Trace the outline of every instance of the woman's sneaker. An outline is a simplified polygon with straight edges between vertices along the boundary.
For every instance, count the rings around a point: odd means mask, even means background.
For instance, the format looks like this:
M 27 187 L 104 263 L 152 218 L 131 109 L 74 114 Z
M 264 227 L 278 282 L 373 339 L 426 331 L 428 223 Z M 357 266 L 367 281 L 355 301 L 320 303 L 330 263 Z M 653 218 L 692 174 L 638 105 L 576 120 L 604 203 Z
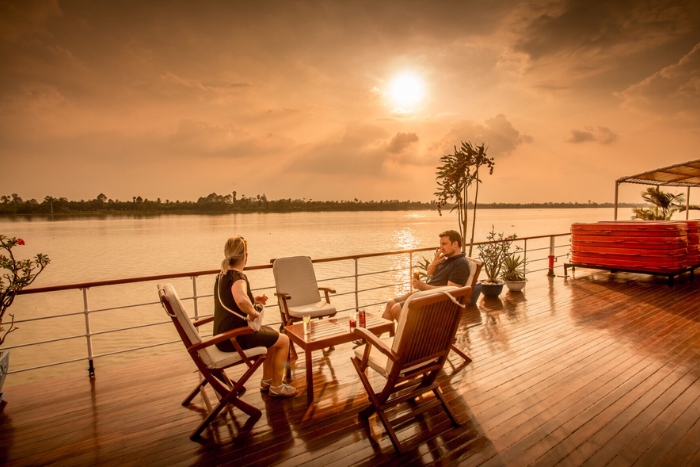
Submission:
M 298 392 L 297 389 L 289 385 L 283 383 L 279 386 L 269 386 L 269 394 L 271 397 L 290 398 L 296 396 Z

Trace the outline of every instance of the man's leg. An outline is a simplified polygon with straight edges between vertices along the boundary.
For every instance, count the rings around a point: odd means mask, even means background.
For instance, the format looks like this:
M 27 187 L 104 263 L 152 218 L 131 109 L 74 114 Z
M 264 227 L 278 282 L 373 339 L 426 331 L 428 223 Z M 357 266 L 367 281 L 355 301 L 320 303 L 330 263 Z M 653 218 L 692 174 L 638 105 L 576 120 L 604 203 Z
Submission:
M 396 315 L 397 317 L 400 313 L 401 307 L 397 302 L 403 302 L 409 297 L 410 293 L 408 293 L 390 300 L 386 304 L 385 310 L 382 316 L 382 318 L 389 320 L 397 319 L 399 318 L 394 318 L 395 312 L 393 311 L 394 307 L 398 306 L 399 311 Z

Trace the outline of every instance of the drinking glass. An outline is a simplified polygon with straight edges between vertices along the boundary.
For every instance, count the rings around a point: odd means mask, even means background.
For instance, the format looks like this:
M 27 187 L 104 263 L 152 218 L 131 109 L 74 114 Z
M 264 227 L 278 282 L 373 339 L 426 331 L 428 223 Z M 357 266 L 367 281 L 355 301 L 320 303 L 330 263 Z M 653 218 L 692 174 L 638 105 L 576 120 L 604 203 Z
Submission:
M 307 314 L 303 315 L 303 322 L 304 332 L 305 334 L 309 334 L 310 332 L 310 321 L 311 317 L 310 314 Z

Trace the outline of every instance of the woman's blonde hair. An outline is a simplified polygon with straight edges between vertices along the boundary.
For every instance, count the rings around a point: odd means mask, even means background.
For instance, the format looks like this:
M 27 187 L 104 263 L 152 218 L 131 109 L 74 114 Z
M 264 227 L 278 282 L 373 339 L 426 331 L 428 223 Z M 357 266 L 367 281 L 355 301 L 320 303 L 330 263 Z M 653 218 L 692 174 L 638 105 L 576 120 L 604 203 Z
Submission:
M 221 275 L 226 274 L 227 271 L 231 269 L 237 264 L 245 259 L 247 252 L 247 242 L 243 237 L 237 236 L 239 237 L 232 237 L 228 239 L 224 247 L 224 255 L 225 257 L 221 264 Z

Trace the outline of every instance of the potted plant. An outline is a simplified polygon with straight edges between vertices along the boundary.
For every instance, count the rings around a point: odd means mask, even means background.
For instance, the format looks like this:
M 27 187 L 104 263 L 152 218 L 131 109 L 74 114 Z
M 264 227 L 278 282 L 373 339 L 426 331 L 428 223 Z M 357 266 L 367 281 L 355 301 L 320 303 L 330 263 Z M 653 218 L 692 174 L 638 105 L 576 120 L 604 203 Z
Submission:
M 516 235 L 505 237 L 504 233 L 496 233 L 492 224 L 492 228 L 487 237 L 487 243 L 478 245 L 479 256 L 483 263 L 483 270 L 486 275 L 486 280 L 481 282 L 483 295 L 487 297 L 497 297 L 501 292 L 503 288 L 504 282 L 500 280 L 501 272 L 503 266 L 506 259 L 511 255 L 510 250 L 512 243 L 517 237 Z
M 524 287 L 526 283 L 525 270 L 525 263 L 521 256 L 512 253 L 506 257 L 503 263 L 501 274 L 501 278 L 505 283 L 509 290 L 515 292 L 520 292 Z
M 49 257 L 40 253 L 33 259 L 19 260 L 15 258 L 12 249 L 17 246 L 22 246 L 26 244 L 22 238 L 8 237 L 0 234 L 0 268 L 5 270 L 0 273 L 0 346 L 4 343 L 6 336 L 17 329 L 14 324 L 14 314 L 8 314 L 11 319 L 7 329 L 2 325 L 7 310 L 13 302 L 16 295 L 25 287 L 31 284 L 50 262 Z M 0 350 L 0 392 L 7 373 L 9 358 L 9 351 Z M 0 411 L 5 403 L 2 399 L 2 391 L 0 394 Z

